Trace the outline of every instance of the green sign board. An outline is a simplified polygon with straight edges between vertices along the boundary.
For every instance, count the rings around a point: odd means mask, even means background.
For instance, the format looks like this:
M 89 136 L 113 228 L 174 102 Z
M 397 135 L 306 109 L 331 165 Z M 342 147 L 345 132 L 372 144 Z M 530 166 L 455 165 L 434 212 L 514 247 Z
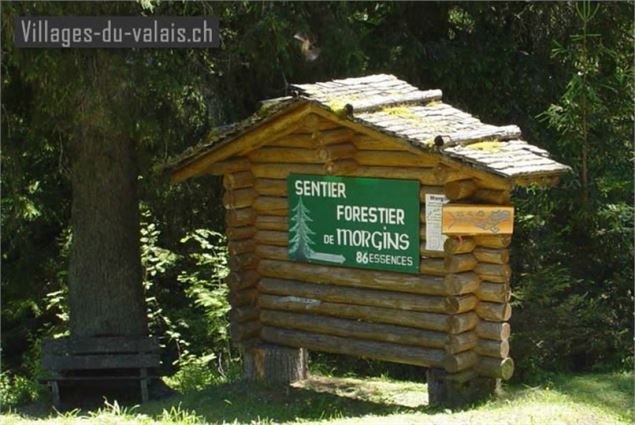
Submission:
M 420 210 L 418 181 L 305 175 L 291 175 L 287 178 L 289 205 L 289 259 L 305 262 L 414 273 L 418 273 L 420 255 L 419 244 Z

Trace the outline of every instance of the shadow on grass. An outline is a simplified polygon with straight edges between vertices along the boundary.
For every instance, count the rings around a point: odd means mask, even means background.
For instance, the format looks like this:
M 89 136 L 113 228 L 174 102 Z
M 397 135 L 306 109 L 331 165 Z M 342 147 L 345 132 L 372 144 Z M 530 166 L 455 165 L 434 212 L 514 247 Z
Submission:
M 159 421 L 167 420 L 171 422 L 246 423 L 292 422 L 342 418 L 351 418 L 372 415 L 382 416 L 399 413 L 436 412 L 427 406 L 427 390 L 424 384 L 402 382 L 396 383 L 365 379 L 330 377 L 315 375 L 308 379 L 289 386 L 274 387 L 242 382 L 214 385 L 200 391 L 190 392 L 152 401 L 139 406 L 138 388 L 134 387 L 123 389 L 85 386 L 62 389 L 62 413 L 70 412 L 71 416 L 90 416 L 99 413 L 100 409 L 107 412 L 117 410 L 122 414 L 145 414 Z M 25 418 L 41 419 L 57 415 L 50 405 L 50 400 L 44 399 L 19 408 L 14 412 Z M 110 405 L 105 403 L 105 399 L 111 401 Z M 113 400 L 117 400 L 115 408 Z
M 321 378 L 319 382 L 289 386 L 275 388 L 240 382 L 216 386 L 194 393 L 177 396 L 161 401 L 149 403 L 141 407 L 138 412 L 158 418 L 165 412 L 173 408 L 192 413 L 207 422 L 218 423 L 228 422 L 251 423 L 255 421 L 270 422 L 287 422 L 358 417 L 371 414 L 376 415 L 386 415 L 398 413 L 409 413 L 426 410 L 426 406 L 414 408 L 401 404 L 382 395 L 381 391 L 342 379 L 328 379 Z M 421 398 L 427 397 L 427 393 L 422 393 Z

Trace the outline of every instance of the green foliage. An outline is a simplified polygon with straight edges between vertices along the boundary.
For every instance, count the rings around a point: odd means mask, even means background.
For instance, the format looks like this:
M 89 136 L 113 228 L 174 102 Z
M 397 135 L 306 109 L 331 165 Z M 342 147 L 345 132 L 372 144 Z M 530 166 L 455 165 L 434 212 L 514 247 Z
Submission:
M 632 97 L 633 87 L 632 51 L 619 50 L 618 46 L 606 44 L 608 36 L 601 33 L 601 22 L 607 9 L 600 4 L 576 3 L 575 9 L 581 31 L 570 36 L 566 43 L 555 43 L 551 57 L 560 61 L 570 76 L 558 101 L 538 116 L 556 131 L 556 142 L 552 150 L 572 166 L 574 172 L 564 178 L 559 188 L 551 191 L 531 189 L 522 194 L 518 203 L 520 231 L 515 238 L 522 241 L 521 255 L 515 255 L 515 270 L 521 274 L 515 286 L 515 303 L 518 307 L 513 320 L 514 336 L 513 351 L 522 366 L 520 377 L 534 373 L 541 368 L 561 370 L 587 368 L 605 370 L 614 367 L 631 368 L 632 364 L 633 255 Z
M 5 412 L 19 405 L 33 401 L 42 393 L 42 387 L 35 381 L 25 377 L 17 375 L 12 375 L 3 371 L 0 375 L 0 412 Z

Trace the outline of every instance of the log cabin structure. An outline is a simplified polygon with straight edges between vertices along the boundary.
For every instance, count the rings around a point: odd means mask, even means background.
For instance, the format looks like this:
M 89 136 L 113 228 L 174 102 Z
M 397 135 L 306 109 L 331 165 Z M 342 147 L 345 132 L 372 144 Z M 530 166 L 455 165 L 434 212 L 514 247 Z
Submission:
M 430 403 L 461 404 L 490 394 L 501 379 L 511 378 L 514 366 L 509 354 L 510 321 L 510 232 L 498 232 L 484 226 L 462 234 L 459 225 L 447 240 L 431 223 L 431 194 L 441 198 L 446 206 L 484 206 L 510 210 L 511 190 L 517 185 L 553 185 L 570 168 L 551 159 L 546 151 L 522 140 L 518 126 L 491 126 L 443 102 L 441 90 L 420 90 L 390 75 L 376 75 L 320 83 L 292 85 L 292 96 L 264 101 L 259 112 L 243 121 L 214 131 L 206 140 L 182 154 L 169 165 L 173 183 L 205 174 L 222 175 L 225 190 L 226 234 L 228 239 L 231 337 L 241 348 L 247 377 L 269 381 L 300 379 L 305 372 L 307 350 L 330 352 L 427 367 Z M 328 182 L 349 182 L 357 195 L 361 193 L 356 179 L 378 188 L 376 196 L 401 203 L 398 193 L 372 182 L 412 182 L 416 190 L 407 196 L 415 205 L 415 261 L 406 271 L 322 261 L 329 256 L 294 257 L 290 247 L 299 235 L 290 201 L 298 197 L 293 183 L 303 176 Z M 323 216 L 313 216 L 312 222 L 321 221 Z

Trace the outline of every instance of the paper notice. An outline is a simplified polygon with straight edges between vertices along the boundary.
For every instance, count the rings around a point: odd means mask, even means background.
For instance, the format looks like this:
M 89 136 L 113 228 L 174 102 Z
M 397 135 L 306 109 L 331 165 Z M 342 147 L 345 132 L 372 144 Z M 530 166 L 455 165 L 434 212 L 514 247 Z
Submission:
M 425 249 L 431 251 L 443 251 L 444 242 L 448 237 L 442 234 L 442 206 L 449 201 L 444 195 L 432 194 L 425 194 L 425 201 L 426 227 L 426 240 Z

